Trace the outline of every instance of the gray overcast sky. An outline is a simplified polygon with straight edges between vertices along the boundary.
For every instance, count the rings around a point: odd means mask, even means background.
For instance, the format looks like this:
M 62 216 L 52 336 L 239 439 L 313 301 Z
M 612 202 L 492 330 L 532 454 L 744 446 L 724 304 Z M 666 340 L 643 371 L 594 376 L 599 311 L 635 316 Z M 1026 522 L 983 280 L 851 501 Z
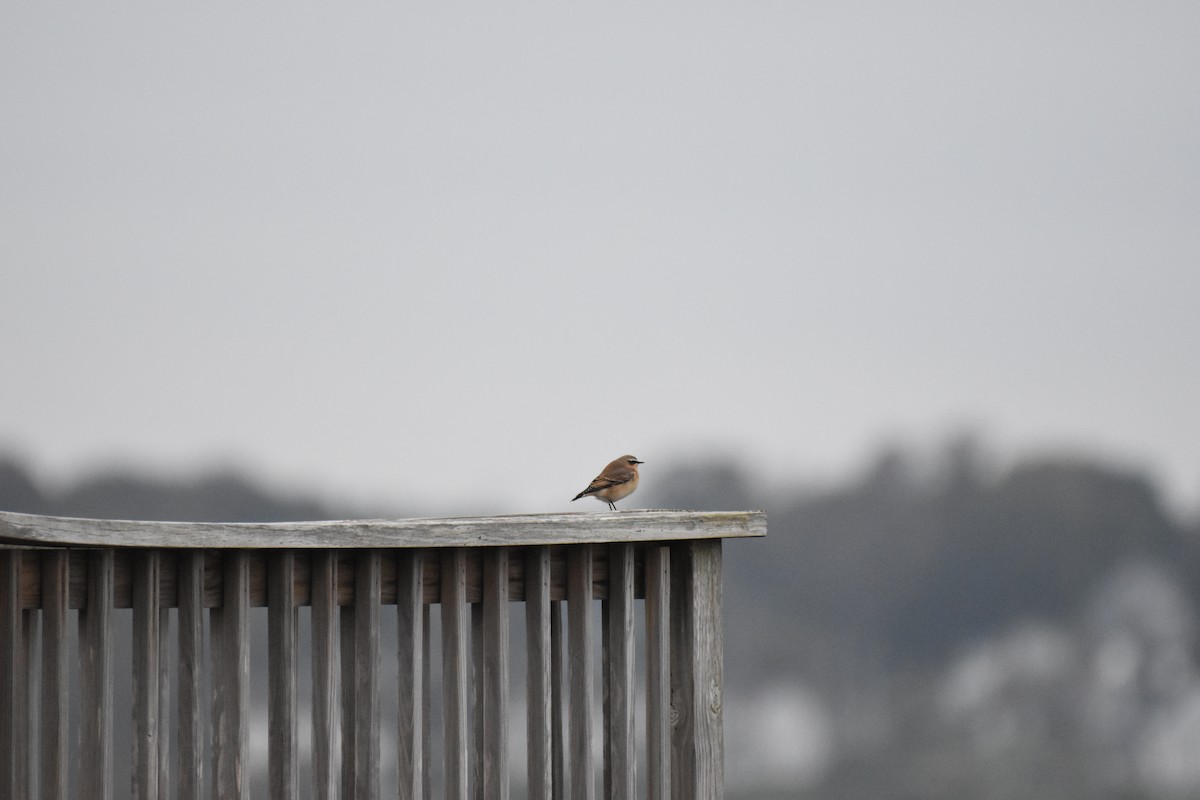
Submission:
M 662 465 L 714 447 L 758 464 L 767 476 L 839 474 L 890 435 L 923 441 L 959 425 L 977 426 L 1003 451 L 1062 446 L 1111 455 L 1154 470 L 1182 503 L 1200 496 L 1200 313 L 1200 4 L 1188 2 L 760 3 L 682 5 L 428 4 L 131 6 L 6 3 L 0 13 L 0 375 L 0 438 L 53 476 L 110 458 L 183 472 L 229 461 L 323 494 L 453 510 L 560 510 L 608 459 L 627 451 Z

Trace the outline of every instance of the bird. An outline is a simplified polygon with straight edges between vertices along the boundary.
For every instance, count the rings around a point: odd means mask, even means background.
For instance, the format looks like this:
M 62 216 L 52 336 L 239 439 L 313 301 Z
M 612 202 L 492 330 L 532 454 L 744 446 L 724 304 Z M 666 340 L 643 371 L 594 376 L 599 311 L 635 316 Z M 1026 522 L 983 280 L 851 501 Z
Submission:
M 625 498 L 636 490 L 639 480 L 638 465 L 644 463 L 631 455 L 624 455 L 610 462 L 597 477 L 581 492 L 573 498 L 572 502 L 586 496 L 591 496 L 608 504 L 611 510 L 616 510 L 615 501 Z

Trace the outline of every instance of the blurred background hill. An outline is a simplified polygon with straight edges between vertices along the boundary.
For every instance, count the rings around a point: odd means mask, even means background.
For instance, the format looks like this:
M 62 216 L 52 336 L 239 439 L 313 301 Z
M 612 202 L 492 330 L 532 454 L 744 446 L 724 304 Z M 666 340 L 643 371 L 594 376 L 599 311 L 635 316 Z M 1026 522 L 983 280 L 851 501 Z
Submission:
M 921 449 L 883 448 L 862 473 L 838 485 L 775 484 L 764 490 L 745 466 L 726 457 L 706 456 L 645 479 L 637 506 L 703 509 L 767 508 L 771 533 L 766 540 L 730 541 L 726 551 L 726 633 L 728 773 L 733 797 L 1110 798 L 1183 797 L 1200 790 L 1193 745 L 1200 740 L 1200 580 L 1200 539 L 1195 521 L 1173 518 L 1147 476 L 1096 459 L 1037 456 L 998 470 L 984 445 L 969 436 Z M 228 470 L 171 480 L 134 470 L 98 471 L 56 488 L 42 486 L 27 462 L 0 458 L 0 508 L 32 513 L 123 518 L 248 521 L 348 517 L 360 512 L 304 493 L 266 489 L 249 474 Z

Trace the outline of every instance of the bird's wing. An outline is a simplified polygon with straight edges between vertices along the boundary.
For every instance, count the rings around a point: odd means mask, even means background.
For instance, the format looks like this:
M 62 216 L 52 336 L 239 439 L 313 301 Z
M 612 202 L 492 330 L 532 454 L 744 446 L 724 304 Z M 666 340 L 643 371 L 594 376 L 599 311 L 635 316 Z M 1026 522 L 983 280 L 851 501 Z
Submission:
M 597 488 L 605 488 L 629 482 L 636 476 L 635 470 L 628 468 L 621 468 L 623 469 L 614 470 L 597 477 L 591 484 Z
M 633 469 L 624 468 L 597 477 L 590 483 L 588 487 L 573 499 L 592 494 L 611 487 L 629 482 L 635 477 L 636 473 Z

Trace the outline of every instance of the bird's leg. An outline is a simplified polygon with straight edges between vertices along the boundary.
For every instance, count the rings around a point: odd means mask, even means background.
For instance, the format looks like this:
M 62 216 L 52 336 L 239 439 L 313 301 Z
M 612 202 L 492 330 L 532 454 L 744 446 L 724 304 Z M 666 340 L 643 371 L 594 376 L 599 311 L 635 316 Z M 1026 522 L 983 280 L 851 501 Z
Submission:
M 610 510 L 616 511 L 617 510 L 615 504 L 615 502 L 611 501 L 605 501 L 609 504 Z

